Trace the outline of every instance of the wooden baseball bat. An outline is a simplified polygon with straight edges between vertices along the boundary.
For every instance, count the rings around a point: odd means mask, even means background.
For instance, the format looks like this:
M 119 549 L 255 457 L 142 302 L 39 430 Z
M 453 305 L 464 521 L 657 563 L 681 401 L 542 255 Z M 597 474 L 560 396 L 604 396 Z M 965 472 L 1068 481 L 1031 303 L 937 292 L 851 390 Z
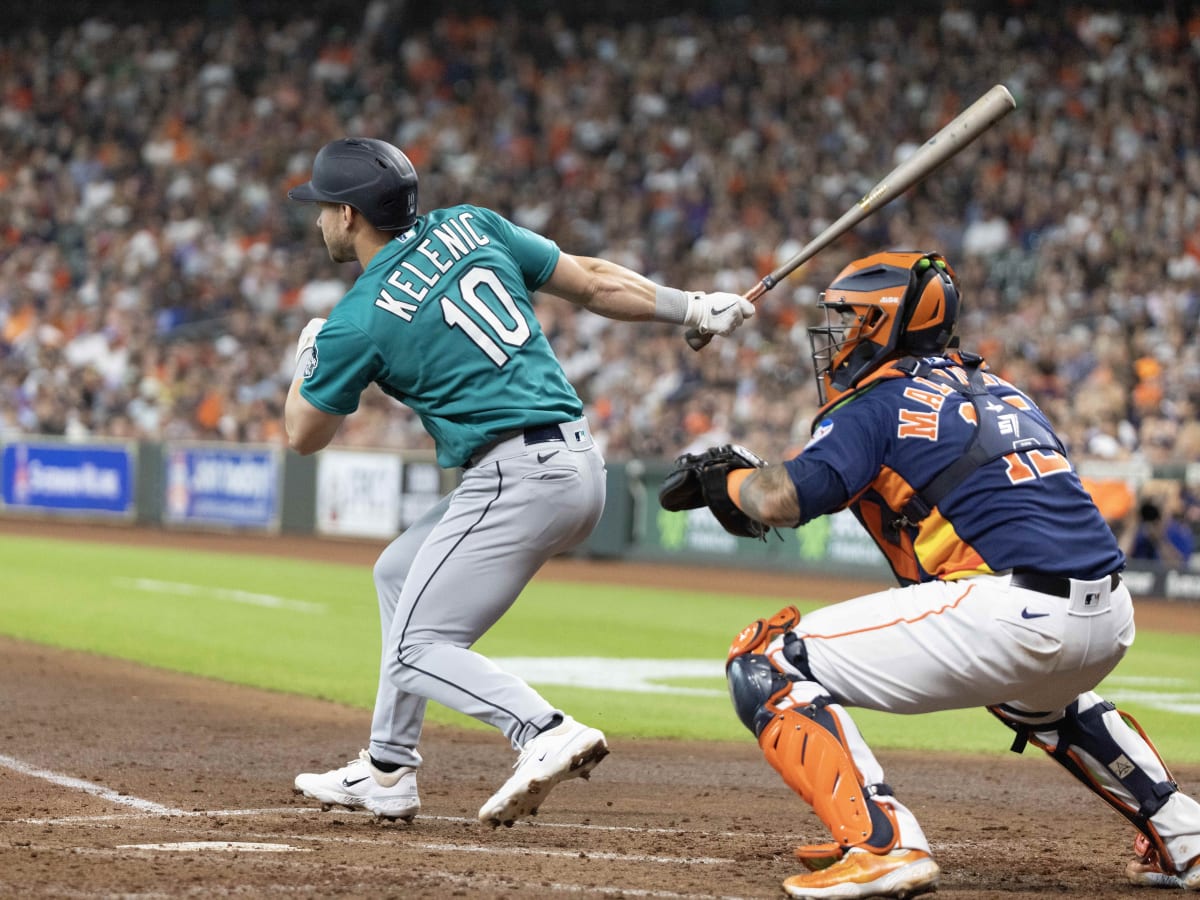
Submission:
M 1015 101 L 1005 85 L 995 85 L 928 140 L 881 180 L 858 202 L 793 256 L 744 294 L 747 299 L 754 302 L 797 268 L 872 213 L 917 184 L 1015 108 Z M 696 351 L 711 342 L 712 334 L 702 334 L 694 327 L 686 332 L 686 341 Z

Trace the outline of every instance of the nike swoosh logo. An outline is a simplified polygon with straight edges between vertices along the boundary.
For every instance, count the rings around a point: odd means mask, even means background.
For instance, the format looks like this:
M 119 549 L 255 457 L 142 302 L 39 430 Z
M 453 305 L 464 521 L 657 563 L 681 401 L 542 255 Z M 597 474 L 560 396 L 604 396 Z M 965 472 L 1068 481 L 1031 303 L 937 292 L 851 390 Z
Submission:
M 735 303 L 730 303 L 718 309 L 715 308 L 711 311 L 713 315 L 719 315 L 736 305 Z
M 540 453 L 537 454 L 537 458 L 539 463 L 544 463 L 561 451 L 556 450 L 544 454 Z
M 370 776 L 365 776 L 352 781 L 344 778 L 342 782 L 342 787 L 349 788 L 353 786 L 366 780 Z
M 1031 613 L 1028 608 L 1024 608 L 1021 613 L 1022 619 L 1032 619 L 1049 616 L 1049 613 Z

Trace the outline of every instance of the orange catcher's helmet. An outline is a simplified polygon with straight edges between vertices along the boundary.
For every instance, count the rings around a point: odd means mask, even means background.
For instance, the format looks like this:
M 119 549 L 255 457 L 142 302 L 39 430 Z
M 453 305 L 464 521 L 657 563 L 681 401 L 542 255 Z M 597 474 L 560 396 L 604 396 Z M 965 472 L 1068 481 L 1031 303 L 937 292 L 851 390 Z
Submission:
M 823 405 L 854 389 L 869 374 L 889 360 L 910 356 L 942 356 L 952 339 L 961 304 L 957 278 L 944 257 L 935 252 L 893 251 L 877 253 L 851 262 L 839 273 L 817 302 L 826 315 L 826 326 L 808 328 L 820 400 Z

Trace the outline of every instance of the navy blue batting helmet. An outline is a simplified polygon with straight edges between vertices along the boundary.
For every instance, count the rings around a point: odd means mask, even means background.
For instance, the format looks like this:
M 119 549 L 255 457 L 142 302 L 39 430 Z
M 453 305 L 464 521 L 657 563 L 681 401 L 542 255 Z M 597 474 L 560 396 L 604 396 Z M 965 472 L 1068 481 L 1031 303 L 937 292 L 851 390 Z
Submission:
M 347 204 L 358 211 L 375 228 L 384 231 L 401 231 L 410 227 L 416 222 L 418 178 L 415 168 L 403 152 L 388 142 L 370 138 L 345 138 L 328 143 L 317 153 L 313 165 L 311 180 L 288 191 L 288 198 L 299 201 Z

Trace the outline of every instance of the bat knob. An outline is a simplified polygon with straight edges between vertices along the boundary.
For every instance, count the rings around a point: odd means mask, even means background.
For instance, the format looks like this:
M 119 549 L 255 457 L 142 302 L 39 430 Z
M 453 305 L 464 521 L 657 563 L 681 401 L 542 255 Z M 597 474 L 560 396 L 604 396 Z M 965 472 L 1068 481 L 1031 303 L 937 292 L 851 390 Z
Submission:
M 690 328 L 685 334 L 686 343 L 694 350 L 699 351 L 711 342 L 713 335 L 702 333 L 695 328 Z

